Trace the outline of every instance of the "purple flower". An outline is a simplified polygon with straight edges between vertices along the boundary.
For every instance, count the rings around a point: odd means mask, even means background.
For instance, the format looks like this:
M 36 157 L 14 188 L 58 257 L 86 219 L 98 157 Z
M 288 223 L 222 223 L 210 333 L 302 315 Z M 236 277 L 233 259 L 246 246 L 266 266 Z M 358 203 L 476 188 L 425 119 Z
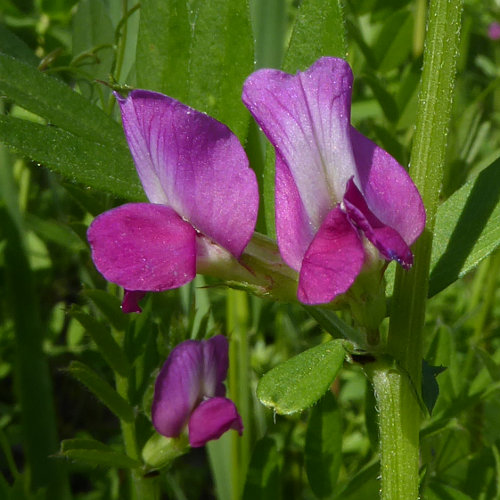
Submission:
M 174 348 L 162 368 L 156 381 L 152 412 L 153 424 L 158 432 L 167 437 L 178 437 L 188 427 L 189 440 L 191 447 L 202 447 L 210 440 L 217 439 L 229 429 L 236 429 L 241 436 L 243 429 L 243 424 L 234 403 L 225 397 L 225 387 L 223 383 L 227 376 L 228 364 L 228 340 L 220 334 L 206 341 L 197 341 L 187 340 Z
M 179 287 L 194 279 L 196 272 L 197 257 L 206 257 L 208 248 L 215 246 L 239 258 L 252 235 L 256 221 L 258 205 L 258 188 L 254 172 L 248 166 L 248 160 L 238 139 L 226 126 L 212 118 L 162 94 L 136 89 L 125 99 L 118 96 L 125 134 L 142 184 L 150 203 L 131 203 L 118 207 L 98 216 L 89 227 L 88 239 L 92 249 L 92 258 L 97 268 L 106 279 L 117 284 L 126 290 L 122 307 L 125 312 L 140 311 L 136 302 L 148 291 L 161 291 Z
M 345 60 L 326 57 L 320 59 L 306 71 L 291 75 L 277 70 L 263 69 L 251 75 L 244 84 L 243 100 L 275 148 L 276 152 L 276 226 L 279 249 L 285 262 L 299 273 L 298 299 L 305 304 L 327 303 L 348 290 L 362 269 L 367 256 L 364 241 L 369 240 L 384 260 L 396 260 L 406 268 L 412 266 L 412 254 L 409 247 L 421 233 L 425 224 L 425 212 L 420 195 L 408 174 L 389 154 L 377 146 L 350 125 L 352 71 Z
M 496 40 L 500 39 L 500 23 L 496 22 L 493 22 L 489 25 L 488 30 L 488 35 L 491 40 Z

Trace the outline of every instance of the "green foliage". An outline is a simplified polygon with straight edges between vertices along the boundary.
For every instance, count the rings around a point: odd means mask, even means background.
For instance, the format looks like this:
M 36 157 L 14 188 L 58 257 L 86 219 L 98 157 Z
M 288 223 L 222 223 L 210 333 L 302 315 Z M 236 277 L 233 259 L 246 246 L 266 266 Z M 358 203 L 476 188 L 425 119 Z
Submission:
M 344 361 L 345 353 L 343 341 L 339 340 L 334 340 L 307 350 L 279 365 L 264 375 L 260 381 L 257 390 L 257 396 L 262 403 L 271 408 L 278 414 L 289 414 L 300 411 L 310 407 L 322 397 L 334 380 Z
M 330 498 L 334 492 L 342 461 L 342 419 L 339 407 L 332 393 L 328 392 L 324 396 L 312 410 L 309 420 L 305 446 L 305 467 L 311 488 L 318 498 Z

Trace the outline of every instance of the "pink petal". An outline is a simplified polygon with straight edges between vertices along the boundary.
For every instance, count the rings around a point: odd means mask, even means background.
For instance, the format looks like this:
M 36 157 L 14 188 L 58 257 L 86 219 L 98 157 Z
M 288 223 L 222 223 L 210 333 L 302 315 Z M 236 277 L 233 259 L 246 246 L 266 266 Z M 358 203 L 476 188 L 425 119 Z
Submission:
M 216 397 L 204 401 L 196 408 L 189 420 L 189 439 L 191 447 L 200 447 L 205 445 L 208 441 L 217 439 L 230 429 L 234 429 L 241 435 L 243 431 L 243 423 L 235 405 L 232 401 L 226 398 Z
M 292 176 L 287 166 L 277 153 L 276 160 L 275 205 L 276 219 L 276 228 L 278 244 L 280 252 L 285 262 L 294 270 L 299 271 L 301 266 L 304 255 L 314 236 L 311 226 L 308 222 L 307 215 Z
M 381 223 L 369 209 L 362 194 L 351 179 L 348 184 L 344 198 L 344 202 L 349 219 L 358 227 L 363 231 L 366 236 L 387 260 L 395 260 L 401 264 L 405 269 L 409 269 L 413 263 L 413 256 L 410 249 L 401 236 L 393 229 Z
M 363 245 L 356 229 L 351 226 L 346 214 L 337 206 L 328 213 L 321 227 L 315 236 L 305 255 L 299 277 L 298 298 L 302 303 L 313 305 L 327 303 L 348 290 L 361 270 L 364 260 L 364 250 Z
M 92 258 L 97 268 L 106 279 L 128 290 L 139 291 L 161 291 L 179 287 L 193 279 L 196 273 L 195 230 L 178 216 L 172 209 L 166 206 L 145 203 L 123 205 L 102 214 L 95 219 L 89 228 L 87 235 L 92 251 Z
M 408 245 L 413 244 L 423 230 L 425 223 L 425 209 L 420 195 L 412 180 L 406 171 L 394 158 L 355 129 L 351 127 L 351 135 L 356 163 L 358 171 L 359 186 L 369 208 L 378 220 L 398 233 Z
M 204 397 L 224 396 L 226 392 L 225 387 L 223 383 L 227 377 L 228 365 L 228 340 L 222 335 L 217 335 L 205 341 L 202 341 L 203 359 L 202 386 L 202 392 Z
M 161 370 L 156 380 L 152 411 L 152 417 L 153 425 L 160 434 L 169 437 L 175 437 L 179 435 L 187 423 L 192 411 L 202 398 L 201 387 L 203 360 L 202 346 L 200 342 L 189 340 L 180 344 L 173 349 Z
M 306 71 L 291 75 L 276 70 L 264 69 L 252 74 L 244 84 L 243 101 L 253 115 L 288 168 L 295 183 L 313 232 L 318 229 L 327 213 L 342 199 L 348 179 L 357 174 L 350 139 L 350 116 L 352 73 L 348 63 L 341 59 L 325 57 L 320 59 Z
M 123 126 L 138 173 L 148 198 L 153 202 L 167 204 L 202 233 L 209 237 L 238 257 L 250 239 L 255 227 L 258 205 L 258 189 L 254 172 L 248 166 L 248 161 L 243 149 L 236 136 L 222 123 L 171 98 L 154 92 L 135 90 L 126 99 L 118 98 L 121 107 Z
M 138 303 L 146 294 L 146 292 L 140 291 L 136 291 L 124 290 L 124 295 L 121 307 L 124 313 L 130 313 L 134 312 L 138 313 L 142 312 L 142 310 Z

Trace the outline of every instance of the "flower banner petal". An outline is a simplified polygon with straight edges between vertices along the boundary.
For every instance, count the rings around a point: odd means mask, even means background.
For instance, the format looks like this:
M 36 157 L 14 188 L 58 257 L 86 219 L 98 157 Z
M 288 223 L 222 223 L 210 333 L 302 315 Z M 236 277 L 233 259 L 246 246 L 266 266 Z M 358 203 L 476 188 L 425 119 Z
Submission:
M 291 75 L 277 70 L 265 69 L 257 71 L 245 81 L 243 93 L 243 101 L 257 121 L 290 170 L 306 212 L 315 232 L 327 213 L 342 199 L 348 179 L 357 173 L 350 141 L 350 113 L 352 82 L 352 71 L 345 60 L 326 57 L 320 59 L 306 71 Z
M 365 198 L 368 206 L 373 213 L 383 224 L 392 228 L 403 238 L 407 245 L 413 244 L 424 229 L 426 217 L 424 206 L 420 195 L 414 183 L 404 168 L 389 154 L 351 126 L 351 136 L 356 163 L 358 171 L 359 187 Z
M 400 235 L 393 229 L 379 221 L 370 210 L 362 194 L 354 183 L 353 179 L 349 180 L 344 198 L 344 203 L 348 217 L 358 227 L 362 230 L 368 239 L 379 251 L 387 260 L 395 260 L 402 265 L 405 269 L 409 269 L 413 263 L 413 256 L 411 250 Z
M 216 397 L 203 401 L 193 412 L 189 421 L 189 439 L 191 447 L 199 447 L 203 446 L 210 440 L 217 439 L 230 429 L 234 429 L 241 435 L 243 431 L 243 423 L 235 405 L 232 401 L 226 398 Z
M 169 437 L 175 437 L 179 435 L 187 423 L 193 409 L 202 398 L 201 392 L 203 357 L 202 347 L 200 342 L 189 340 L 180 344 L 173 349 L 161 370 L 156 380 L 152 411 L 152 417 L 153 425 L 160 434 Z
M 202 341 L 203 359 L 202 392 L 205 397 L 224 396 L 226 392 L 225 387 L 223 383 L 227 376 L 229 362 L 228 355 L 228 340 L 222 335 L 217 335 L 205 341 Z
M 351 224 L 346 215 L 340 208 L 336 207 L 328 213 L 321 227 L 315 236 L 305 255 L 299 277 L 298 298 L 300 302 L 311 305 L 327 303 L 348 290 L 361 270 L 364 260 L 364 248 L 357 231 Z
M 238 257 L 250 239 L 255 227 L 258 207 L 258 189 L 255 174 L 248 166 L 248 160 L 238 139 L 224 124 L 169 97 L 155 92 L 135 90 L 126 99 L 118 98 L 121 108 L 124 129 L 139 176 L 150 201 L 167 204 L 202 233 L 209 237 Z
M 281 255 L 287 264 L 296 271 L 300 271 L 302 260 L 306 251 L 314 236 L 303 204 L 292 176 L 287 166 L 277 153 L 276 158 L 275 191 L 276 231 L 278 244 Z
M 89 228 L 87 235 L 92 251 L 92 258 L 99 272 L 108 280 L 128 290 L 139 291 L 160 291 L 176 288 L 194 279 L 196 272 L 196 233 L 192 226 L 181 219 L 170 207 L 146 203 L 134 203 L 120 206 L 96 217 Z

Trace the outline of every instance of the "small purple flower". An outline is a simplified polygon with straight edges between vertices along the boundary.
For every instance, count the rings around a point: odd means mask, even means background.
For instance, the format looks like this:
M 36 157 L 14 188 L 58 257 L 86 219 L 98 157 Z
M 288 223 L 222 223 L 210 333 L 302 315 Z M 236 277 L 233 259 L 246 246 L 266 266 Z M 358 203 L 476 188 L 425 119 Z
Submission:
M 88 230 L 88 239 L 92 249 L 92 258 L 97 268 L 106 279 L 119 285 L 126 291 L 122 307 L 125 312 L 140 311 L 137 302 L 148 291 L 162 291 L 179 287 L 195 278 L 197 257 L 206 257 L 207 249 L 214 245 L 239 259 L 253 233 L 258 211 L 258 189 L 255 175 L 248 165 L 248 160 L 238 139 L 226 126 L 212 118 L 162 94 L 136 89 L 126 99 L 117 96 L 120 105 L 124 130 L 138 174 L 150 203 L 129 203 L 106 212 L 95 219 Z
M 497 22 L 493 22 L 489 25 L 488 30 L 488 35 L 490 39 L 496 41 L 496 40 L 500 39 L 500 23 Z
M 350 125 L 351 94 L 353 77 L 348 63 L 341 59 L 326 57 L 320 59 L 306 71 L 292 75 L 270 69 L 259 70 L 248 78 L 244 85 L 243 100 L 276 150 L 276 228 L 279 248 L 284 261 L 299 273 L 298 297 L 301 302 L 311 304 L 327 303 L 348 290 L 362 269 L 367 255 L 364 243 L 368 239 L 385 260 L 396 260 L 405 268 L 411 267 L 413 258 L 409 247 L 421 233 L 425 224 L 425 211 L 420 195 L 408 174 L 397 161 Z
M 210 440 L 217 439 L 231 428 L 242 434 L 243 426 L 240 416 L 233 402 L 225 397 L 225 387 L 223 383 L 227 376 L 228 364 L 228 340 L 220 334 L 208 340 L 202 341 L 187 340 L 174 348 L 162 368 L 156 381 L 152 412 L 152 419 L 154 426 L 159 433 L 167 437 L 178 437 L 187 427 L 191 447 L 202 447 Z

